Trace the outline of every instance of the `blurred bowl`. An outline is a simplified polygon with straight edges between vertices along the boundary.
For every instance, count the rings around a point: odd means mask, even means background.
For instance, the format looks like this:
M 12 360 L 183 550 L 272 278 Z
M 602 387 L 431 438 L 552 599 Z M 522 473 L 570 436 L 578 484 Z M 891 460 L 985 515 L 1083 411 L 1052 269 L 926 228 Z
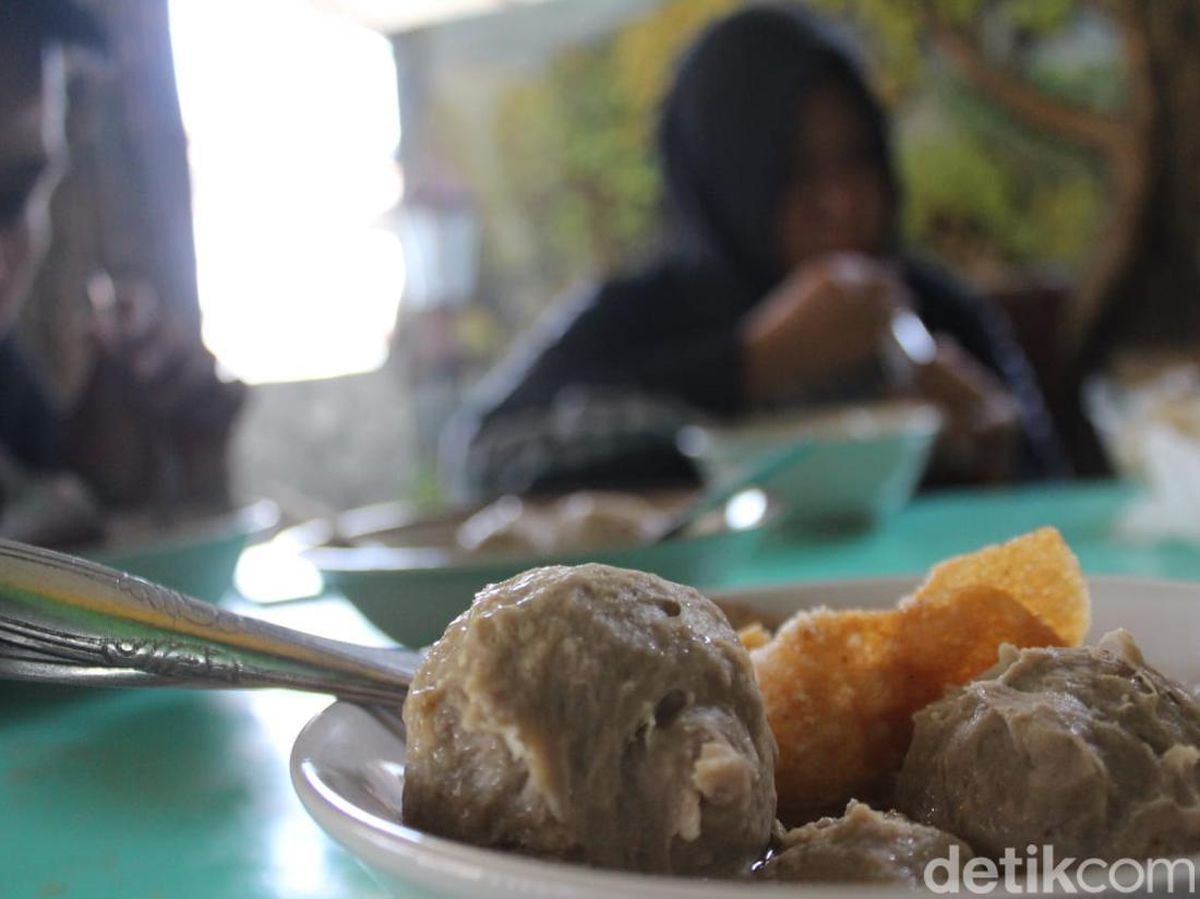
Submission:
M 1084 383 L 1083 403 L 1111 466 L 1118 475 L 1146 484 L 1152 484 L 1155 442 L 1166 434 L 1200 448 L 1200 367 L 1194 364 L 1165 366 L 1154 372 L 1135 375 L 1093 376 Z
M 447 624 L 468 607 L 476 593 L 485 585 L 502 581 L 530 568 L 547 565 L 571 565 L 594 562 L 651 572 L 673 581 L 699 587 L 723 584 L 728 572 L 749 555 L 758 537 L 757 521 L 727 526 L 717 515 L 702 523 L 696 534 L 655 544 L 599 546 L 593 549 L 541 555 L 466 554 L 457 548 L 457 530 L 476 510 L 461 511 L 434 518 L 414 518 L 403 504 L 382 504 L 349 511 L 330 521 L 310 522 L 285 531 L 279 538 L 307 548 L 302 554 L 320 570 L 326 585 L 343 593 L 366 618 L 392 638 L 408 646 L 425 646 L 441 636 Z M 681 507 L 689 496 L 677 495 L 659 499 L 667 510 Z M 758 521 L 769 514 L 764 507 Z
M 115 517 L 106 523 L 106 538 L 102 544 L 72 548 L 72 552 L 113 568 L 157 582 L 193 597 L 216 603 L 232 588 L 234 571 L 243 549 L 254 540 L 263 538 L 278 525 L 280 511 L 274 502 L 261 500 L 224 513 L 187 517 L 165 524 L 149 513 L 128 514 Z
M 860 528 L 874 524 L 901 509 L 911 498 L 926 468 L 943 419 L 933 405 L 911 402 L 885 402 L 824 409 L 820 411 L 750 419 L 727 426 L 692 425 L 680 433 L 680 449 L 695 461 L 709 485 L 721 484 L 789 447 L 802 443 L 810 445 L 809 453 L 801 453 L 793 464 L 769 476 L 760 486 L 781 508 L 777 526 L 789 529 L 827 529 Z
M 1084 383 L 1083 402 L 1112 468 L 1121 477 L 1138 484 L 1143 489 L 1130 501 L 1115 525 L 1121 538 L 1143 543 L 1173 538 L 1195 544 L 1200 542 L 1200 366 L 1190 363 L 1181 365 L 1167 365 L 1139 376 L 1095 376 Z

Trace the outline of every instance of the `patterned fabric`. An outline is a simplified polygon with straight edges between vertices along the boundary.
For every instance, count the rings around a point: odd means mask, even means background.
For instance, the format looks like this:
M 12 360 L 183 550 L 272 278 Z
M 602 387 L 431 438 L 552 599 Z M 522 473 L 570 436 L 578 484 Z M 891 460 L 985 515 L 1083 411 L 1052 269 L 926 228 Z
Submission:
M 466 498 L 545 491 L 564 491 L 580 487 L 610 487 L 653 486 L 695 480 L 695 472 L 674 447 L 678 429 L 698 418 L 697 413 L 674 400 L 653 397 L 633 391 L 590 391 L 585 388 L 566 389 L 546 408 L 530 408 L 494 418 L 469 441 L 458 445 L 466 450 L 466 457 L 452 467 L 462 479 L 452 486 L 456 495 Z

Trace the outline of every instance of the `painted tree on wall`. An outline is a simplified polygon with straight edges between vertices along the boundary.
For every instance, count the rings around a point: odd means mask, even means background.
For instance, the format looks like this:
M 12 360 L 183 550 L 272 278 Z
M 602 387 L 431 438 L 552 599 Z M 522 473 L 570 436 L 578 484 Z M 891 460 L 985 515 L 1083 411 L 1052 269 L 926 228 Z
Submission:
M 982 285 L 991 285 L 1015 270 L 1052 266 L 1075 272 L 1095 238 L 1094 224 L 1104 203 L 1102 182 L 1090 157 L 1015 127 L 973 92 L 922 61 L 919 20 L 902 5 L 882 3 L 869 7 L 831 0 L 824 5 L 829 13 L 859 21 L 877 46 L 874 76 L 899 119 L 898 155 L 906 188 L 905 227 L 913 242 Z M 653 157 L 653 127 L 659 102 L 679 52 L 705 23 L 739 5 L 737 0 L 675 0 L 632 22 L 604 41 L 559 52 L 543 75 L 512 90 L 498 116 L 497 147 L 530 215 L 549 225 L 537 254 L 537 270 L 558 277 L 581 272 L 596 274 L 628 261 L 654 243 L 659 185 Z M 1100 97 L 1118 92 L 1119 81 L 1111 70 L 1085 72 L 1076 63 L 1046 67 L 1045 77 L 1104 89 Z M 936 127 L 927 127 L 931 106 Z
M 1152 345 L 1200 339 L 1200 109 L 1200 3 L 1195 0 L 847 0 L 819 0 L 824 9 L 854 17 L 876 36 L 880 52 L 892 58 L 892 69 L 918 66 L 920 50 L 931 45 L 978 94 L 1021 124 L 1091 155 L 1103 169 L 1108 194 L 1107 213 L 1079 282 L 1068 350 L 1077 351 L 1082 367 L 1095 363 L 1110 342 Z M 1037 72 L 1038 49 L 1087 17 L 1102 17 L 1115 31 L 1119 41 L 1120 89 L 1107 96 L 1087 96 L 1086 85 L 1050 84 Z
M 1055 263 L 1077 283 L 1063 351 L 1086 365 L 1096 361 L 1095 349 L 1119 338 L 1150 343 L 1200 334 L 1200 0 L 812 0 L 814 7 L 854 24 L 869 43 L 876 82 L 897 115 L 899 160 L 906 189 L 905 229 L 915 244 L 933 251 L 980 284 L 993 283 L 1000 275 Z M 738 5 L 736 0 L 673 0 L 604 41 L 561 52 L 544 75 L 515 91 L 498 118 L 498 145 L 520 190 L 547 226 L 539 264 L 545 272 L 600 274 L 650 246 L 656 220 L 658 186 L 651 147 L 654 112 L 677 54 L 704 22 Z M 921 126 L 930 105 L 937 108 L 938 128 Z M 527 152 L 536 139 L 540 154 Z
M 565 48 L 556 54 L 543 75 L 515 88 L 504 102 L 497 117 L 497 148 L 504 160 L 503 168 L 516 180 L 530 214 L 548 225 L 541 233 L 543 244 L 538 253 L 539 269 L 565 279 L 583 272 L 598 274 L 630 261 L 651 241 L 657 219 L 659 184 L 652 151 L 655 110 L 679 52 L 705 23 L 736 6 L 738 0 L 676 0 L 633 22 L 600 43 Z

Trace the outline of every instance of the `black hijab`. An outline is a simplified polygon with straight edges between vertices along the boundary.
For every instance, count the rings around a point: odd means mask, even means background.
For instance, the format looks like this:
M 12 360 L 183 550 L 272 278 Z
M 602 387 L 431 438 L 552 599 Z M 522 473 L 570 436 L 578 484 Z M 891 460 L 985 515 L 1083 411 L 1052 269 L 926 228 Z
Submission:
M 797 149 L 803 104 L 817 88 L 837 87 L 858 110 L 868 135 L 868 151 L 890 192 L 894 210 L 898 193 L 891 158 L 886 116 L 869 88 L 854 56 L 831 29 L 796 4 L 752 6 L 711 24 L 682 58 L 660 113 L 659 144 L 668 226 L 668 255 L 686 267 L 717 268 L 744 291 L 747 306 L 780 281 L 786 272 L 780 253 L 781 203 L 797 172 Z

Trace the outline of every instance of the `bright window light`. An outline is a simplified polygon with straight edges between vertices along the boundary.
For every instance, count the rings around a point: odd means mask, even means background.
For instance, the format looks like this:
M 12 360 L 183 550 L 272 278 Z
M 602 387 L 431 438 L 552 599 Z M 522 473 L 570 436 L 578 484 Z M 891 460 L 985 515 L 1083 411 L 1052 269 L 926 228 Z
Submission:
M 400 132 L 395 65 L 390 43 L 381 35 L 341 17 L 321 12 L 306 0 L 170 0 L 171 25 L 176 74 L 192 169 L 194 223 L 204 340 L 226 369 L 249 383 L 314 379 L 374 370 L 383 363 L 403 287 L 403 255 L 397 236 L 377 224 L 400 197 L 400 178 L 394 158 Z

